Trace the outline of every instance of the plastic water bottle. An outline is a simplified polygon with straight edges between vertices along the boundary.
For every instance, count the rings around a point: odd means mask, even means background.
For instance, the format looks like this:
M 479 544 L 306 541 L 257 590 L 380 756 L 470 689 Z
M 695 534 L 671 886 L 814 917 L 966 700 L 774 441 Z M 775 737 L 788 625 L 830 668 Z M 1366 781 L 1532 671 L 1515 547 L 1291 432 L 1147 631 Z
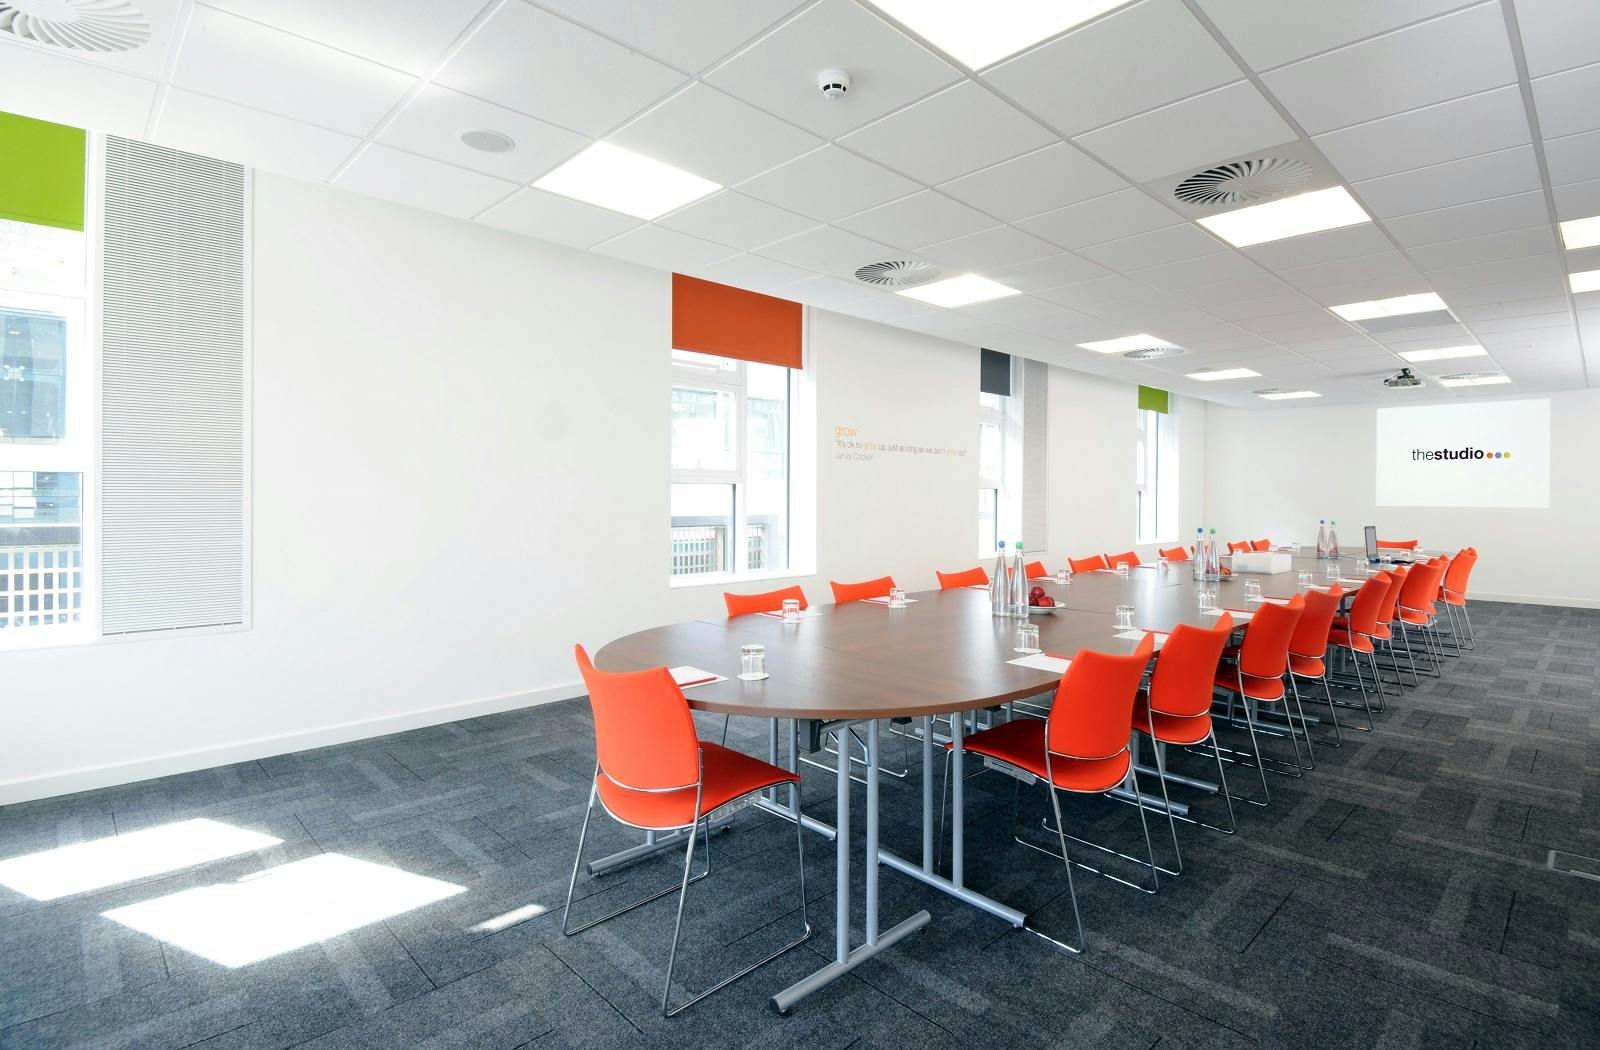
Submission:
M 998 544 L 998 552 L 990 582 L 990 600 L 992 616 L 1002 617 L 1010 615 L 1008 605 L 1007 576 L 1007 568 L 1005 556 L 1005 542 L 1001 540 Z
M 1019 540 L 1015 545 L 1008 587 L 1008 604 L 1011 616 L 1028 617 L 1028 586 L 1023 551 L 1023 543 Z
M 1327 557 L 1327 550 L 1328 532 L 1326 519 L 1319 519 L 1319 524 L 1316 542 L 1316 558 L 1323 559 Z
M 1336 530 L 1336 522 L 1330 519 L 1327 535 L 1327 549 L 1328 557 L 1337 560 L 1341 555 L 1339 543 Z

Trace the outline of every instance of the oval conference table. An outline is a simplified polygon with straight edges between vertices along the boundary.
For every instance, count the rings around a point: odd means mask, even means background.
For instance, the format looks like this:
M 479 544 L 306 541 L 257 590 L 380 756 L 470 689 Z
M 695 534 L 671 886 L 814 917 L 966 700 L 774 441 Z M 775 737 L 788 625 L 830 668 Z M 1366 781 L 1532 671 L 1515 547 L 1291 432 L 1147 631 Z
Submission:
M 1016 619 L 992 617 L 987 587 L 913 593 L 904 609 L 869 601 L 814 607 L 795 624 L 763 613 L 674 624 L 637 632 L 603 646 L 596 665 L 611 672 L 686 665 L 728 677 L 684 690 L 694 710 L 769 720 L 769 760 L 797 770 L 803 724 L 814 749 L 825 733 L 839 732 L 835 825 L 795 812 L 773 792 L 752 803 L 836 842 L 836 945 L 832 962 L 772 998 L 780 1012 L 919 929 L 931 919 L 925 909 L 880 932 L 878 912 L 878 868 L 884 865 L 1025 929 L 1027 915 L 964 885 L 964 777 L 951 776 L 950 864 L 947 876 L 936 870 L 934 796 L 937 716 L 948 716 L 954 769 L 962 769 L 967 715 L 1053 691 L 1066 664 L 1061 659 L 1048 669 L 1017 665 Z M 1166 633 L 1179 624 L 1213 627 L 1218 615 L 1201 609 L 1189 564 L 1135 566 L 1126 576 L 1110 571 L 1079 573 L 1066 584 L 1054 576 L 1033 580 L 1059 602 L 1054 614 L 1032 616 L 1045 655 L 1067 658 L 1084 649 L 1123 655 L 1133 652 L 1145 630 Z M 919 722 L 923 765 L 920 862 L 905 858 L 879 845 L 879 725 L 886 718 Z M 852 764 L 846 731 L 862 737 L 866 791 L 863 940 L 851 947 L 850 833 Z M 1299 570 L 1314 570 L 1313 585 L 1327 585 L 1326 561 L 1296 555 L 1292 572 L 1235 577 L 1209 583 L 1241 629 L 1255 606 L 1244 594 L 1244 579 L 1260 582 L 1263 599 L 1283 601 L 1306 589 L 1298 581 Z M 586 866 L 596 875 L 681 843 L 682 834 L 648 835 L 645 843 Z M 737 678 L 740 646 L 764 644 L 768 679 L 746 682 Z M 1160 796 L 1139 795 L 1133 782 L 1114 793 L 1166 812 Z M 1350 594 L 1361 581 L 1355 563 L 1346 558 L 1337 577 Z M 1135 631 L 1115 628 L 1113 611 L 1122 604 L 1135 607 Z M 779 761 L 779 723 L 788 722 L 787 762 Z M 1169 774 L 1168 778 L 1215 793 L 1219 785 Z M 1156 769 L 1136 764 L 1135 768 L 1154 777 Z M 725 827 L 731 813 L 712 824 Z

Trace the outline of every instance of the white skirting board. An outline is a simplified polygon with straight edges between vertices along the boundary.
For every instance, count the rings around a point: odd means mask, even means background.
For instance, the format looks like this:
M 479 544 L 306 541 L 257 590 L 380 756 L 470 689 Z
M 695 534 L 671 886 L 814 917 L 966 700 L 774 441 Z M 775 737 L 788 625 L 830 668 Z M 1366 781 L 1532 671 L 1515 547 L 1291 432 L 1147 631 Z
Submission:
M 1469 589 L 1469 609 L 1471 602 L 1479 601 L 1575 608 L 1600 608 L 1600 597 L 1552 596 L 1479 592 Z
M 0 782 L 0 806 L 216 767 L 367 739 L 419 728 L 545 704 L 585 695 L 581 681 L 568 684 L 447 705 L 373 719 L 150 758 L 69 771 L 30 779 Z

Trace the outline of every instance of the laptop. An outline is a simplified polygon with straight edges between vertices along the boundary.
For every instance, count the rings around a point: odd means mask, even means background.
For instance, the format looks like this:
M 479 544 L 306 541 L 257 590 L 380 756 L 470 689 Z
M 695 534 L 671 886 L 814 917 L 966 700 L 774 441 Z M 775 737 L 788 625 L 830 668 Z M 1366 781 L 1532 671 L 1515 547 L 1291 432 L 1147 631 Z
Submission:
M 1379 560 L 1376 527 L 1368 524 L 1364 529 L 1365 551 L 1369 564 L 1376 564 Z

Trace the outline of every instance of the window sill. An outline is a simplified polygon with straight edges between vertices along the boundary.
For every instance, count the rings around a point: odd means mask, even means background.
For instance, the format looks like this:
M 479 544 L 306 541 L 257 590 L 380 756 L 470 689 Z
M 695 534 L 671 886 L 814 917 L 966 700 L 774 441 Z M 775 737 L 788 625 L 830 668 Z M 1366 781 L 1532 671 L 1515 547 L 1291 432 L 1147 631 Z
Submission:
M 800 580 L 814 577 L 815 571 L 785 569 L 743 573 L 697 574 L 690 576 L 669 577 L 669 588 L 674 589 L 681 589 L 705 586 L 728 586 L 751 582 L 791 579 Z

